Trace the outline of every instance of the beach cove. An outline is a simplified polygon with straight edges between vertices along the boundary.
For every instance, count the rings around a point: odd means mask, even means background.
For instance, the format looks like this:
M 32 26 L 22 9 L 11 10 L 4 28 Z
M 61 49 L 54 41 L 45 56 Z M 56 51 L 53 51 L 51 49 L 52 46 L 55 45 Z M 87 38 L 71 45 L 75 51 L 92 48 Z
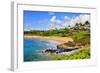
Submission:
M 72 54 L 77 53 L 81 51 L 80 49 L 66 49 L 64 50 L 63 48 L 59 50 L 57 46 L 68 42 L 71 41 L 72 41 L 74 40 L 68 37 L 60 37 L 48 36 L 50 37 L 44 36 L 46 37 L 40 36 L 24 36 L 24 57 L 25 55 L 24 60 L 24 61 L 28 62 L 26 61 L 42 61 L 46 60 L 44 61 L 49 60 L 53 60 L 54 59 L 55 61 L 56 57 L 61 57 L 62 59 L 62 56 L 68 56 Z
M 25 62 L 30 61 L 39 61 L 50 60 L 50 57 L 46 55 L 43 55 L 42 52 L 44 50 L 49 49 L 47 48 L 57 49 L 57 45 L 62 43 L 65 41 L 62 42 L 54 40 L 49 39 L 49 40 L 47 39 L 51 37 L 41 37 L 37 36 L 39 37 L 33 36 L 35 37 L 31 36 L 27 36 L 27 38 L 25 35 L 24 40 L 24 60 Z M 52 39 L 54 39 L 53 37 Z M 61 40 L 61 39 L 60 38 L 60 40 Z
M 69 37 L 65 37 L 53 36 L 36 36 L 24 35 L 24 38 L 32 38 L 30 39 L 34 38 L 43 39 L 50 40 L 57 41 L 62 43 L 70 41 L 73 41 L 73 39 Z

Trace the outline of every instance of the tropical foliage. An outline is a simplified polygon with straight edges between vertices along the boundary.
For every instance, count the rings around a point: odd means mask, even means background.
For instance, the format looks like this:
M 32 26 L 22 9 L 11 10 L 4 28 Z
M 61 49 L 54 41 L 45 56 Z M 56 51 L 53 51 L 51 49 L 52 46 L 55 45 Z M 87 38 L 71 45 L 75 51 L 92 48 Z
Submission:
M 65 37 L 69 37 L 73 38 L 73 39 L 75 42 L 80 44 L 84 46 L 84 49 L 79 52 L 69 55 L 58 55 L 60 56 L 56 55 L 51 56 L 51 59 L 56 60 L 65 60 L 80 59 L 85 59 L 90 58 L 90 23 L 91 22 L 87 21 L 86 22 L 82 24 L 83 23 L 76 23 L 74 26 L 70 26 L 70 25 L 67 27 L 59 29 L 55 28 L 55 29 L 46 30 L 42 31 L 44 30 L 38 30 L 24 31 L 25 36 L 26 35 L 30 35 L 45 36 L 56 36 Z
M 80 23 L 76 23 L 75 26 L 71 27 L 69 24 L 69 27 L 67 27 L 59 29 L 55 28 L 56 29 L 44 30 L 45 31 L 41 30 L 37 30 L 25 31 L 24 32 L 25 35 L 31 35 L 44 36 L 55 36 L 68 37 L 66 36 L 71 37 L 73 38 L 75 42 L 80 43 L 84 45 L 86 44 L 90 44 L 90 22 L 86 21 L 84 24 Z

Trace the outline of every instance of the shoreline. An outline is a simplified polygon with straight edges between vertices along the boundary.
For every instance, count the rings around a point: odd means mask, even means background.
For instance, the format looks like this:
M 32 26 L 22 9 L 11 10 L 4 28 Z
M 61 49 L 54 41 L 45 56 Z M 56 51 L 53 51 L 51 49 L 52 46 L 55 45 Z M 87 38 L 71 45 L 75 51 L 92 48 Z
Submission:
M 69 41 L 73 41 L 73 39 L 69 37 L 64 37 L 52 36 L 36 36 L 24 35 L 24 38 L 31 38 L 29 39 L 36 38 L 43 39 L 56 41 L 64 43 Z

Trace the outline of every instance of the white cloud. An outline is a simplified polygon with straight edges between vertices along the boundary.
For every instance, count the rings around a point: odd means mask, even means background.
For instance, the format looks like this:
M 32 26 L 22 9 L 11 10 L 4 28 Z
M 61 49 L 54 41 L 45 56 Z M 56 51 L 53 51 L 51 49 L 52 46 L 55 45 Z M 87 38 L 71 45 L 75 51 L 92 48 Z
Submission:
M 69 16 L 64 16 L 62 22 L 62 24 L 60 25 L 64 26 L 64 27 L 69 25 L 70 23 L 71 18 L 67 17 Z
M 50 18 L 51 25 L 61 25 L 62 21 L 57 19 L 56 16 L 52 16 L 51 20 Z
M 52 16 L 52 18 L 50 20 L 51 23 L 50 24 L 51 26 L 49 27 L 54 28 L 62 28 L 66 26 L 67 28 L 68 25 L 73 26 L 77 23 L 81 23 L 79 22 L 84 23 L 85 21 L 89 21 L 90 23 L 90 15 L 83 14 L 85 15 L 76 16 L 78 17 L 73 16 L 72 18 L 67 17 L 69 16 L 64 16 L 62 20 L 58 20 L 56 16 Z
M 25 26 L 24 24 L 24 31 L 29 31 L 33 29 L 31 25 L 30 24 L 26 24 Z
M 68 16 L 64 16 L 62 19 L 62 20 L 57 19 L 57 17 L 56 16 L 52 16 L 50 20 L 50 28 L 62 28 L 66 26 L 68 26 L 66 25 L 70 23 L 69 22 L 70 18 Z
M 82 25 L 85 21 L 89 21 L 90 23 L 90 15 L 79 15 L 81 16 L 74 17 L 71 19 L 70 24 L 72 26 L 76 24 L 76 23 L 80 23 L 81 21 Z
M 56 23 L 60 25 L 62 22 L 61 20 L 56 20 Z
M 56 18 L 56 16 L 51 16 L 53 17 L 49 20 L 52 22 L 55 22 Z
M 70 18 L 68 16 L 64 16 L 63 20 L 64 19 L 65 20 L 69 20 Z
M 90 15 L 80 15 L 80 22 L 84 23 L 86 21 L 90 21 Z

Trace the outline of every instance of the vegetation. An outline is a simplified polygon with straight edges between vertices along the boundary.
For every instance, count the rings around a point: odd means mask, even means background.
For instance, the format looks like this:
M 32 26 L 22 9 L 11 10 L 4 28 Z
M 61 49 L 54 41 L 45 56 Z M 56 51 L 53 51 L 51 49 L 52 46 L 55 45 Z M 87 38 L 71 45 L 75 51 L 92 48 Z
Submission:
M 35 30 L 29 31 L 25 31 L 24 34 L 27 35 L 33 35 L 46 36 L 62 36 L 63 37 L 67 36 L 68 32 L 69 34 L 69 29 L 67 28 L 59 29 L 55 28 L 57 29 L 53 29 L 45 31 L 41 30 L 42 31 L 38 30 L 37 31 Z
M 90 57 L 90 49 L 88 48 L 86 48 L 84 49 L 79 52 L 69 55 L 58 55 L 60 56 L 55 55 L 51 56 L 51 59 L 54 60 L 72 60 L 76 59 L 74 60 L 79 59 L 89 59 Z
M 30 35 L 45 36 L 53 36 L 68 37 L 72 37 L 75 43 L 78 43 L 82 45 L 83 47 L 84 45 L 84 49 L 79 52 L 69 55 L 59 55 L 61 56 L 55 55 L 51 56 L 51 59 L 56 60 L 65 60 L 80 59 L 85 59 L 90 58 L 90 26 L 90 22 L 86 21 L 84 24 L 80 23 L 76 23 L 75 26 L 72 27 L 70 26 L 63 28 L 59 29 L 55 28 L 57 29 L 45 30 L 43 31 L 42 29 L 41 31 L 39 30 L 25 31 L 24 34 L 26 35 Z M 88 45 L 89 47 L 87 47 Z
M 74 34 L 72 37 L 76 43 L 81 43 L 81 45 L 86 46 L 84 45 L 89 45 L 90 43 L 90 33 L 85 31 L 81 31 L 79 32 Z
M 64 28 L 58 29 L 57 28 L 48 30 L 38 30 L 24 31 L 25 36 L 26 35 L 31 35 L 44 36 L 54 36 L 67 37 L 72 37 L 76 43 L 81 43 L 83 45 L 89 44 L 88 45 L 90 44 L 90 22 L 86 21 L 84 24 L 80 23 L 76 23 L 75 26 L 72 27 L 70 26 Z

